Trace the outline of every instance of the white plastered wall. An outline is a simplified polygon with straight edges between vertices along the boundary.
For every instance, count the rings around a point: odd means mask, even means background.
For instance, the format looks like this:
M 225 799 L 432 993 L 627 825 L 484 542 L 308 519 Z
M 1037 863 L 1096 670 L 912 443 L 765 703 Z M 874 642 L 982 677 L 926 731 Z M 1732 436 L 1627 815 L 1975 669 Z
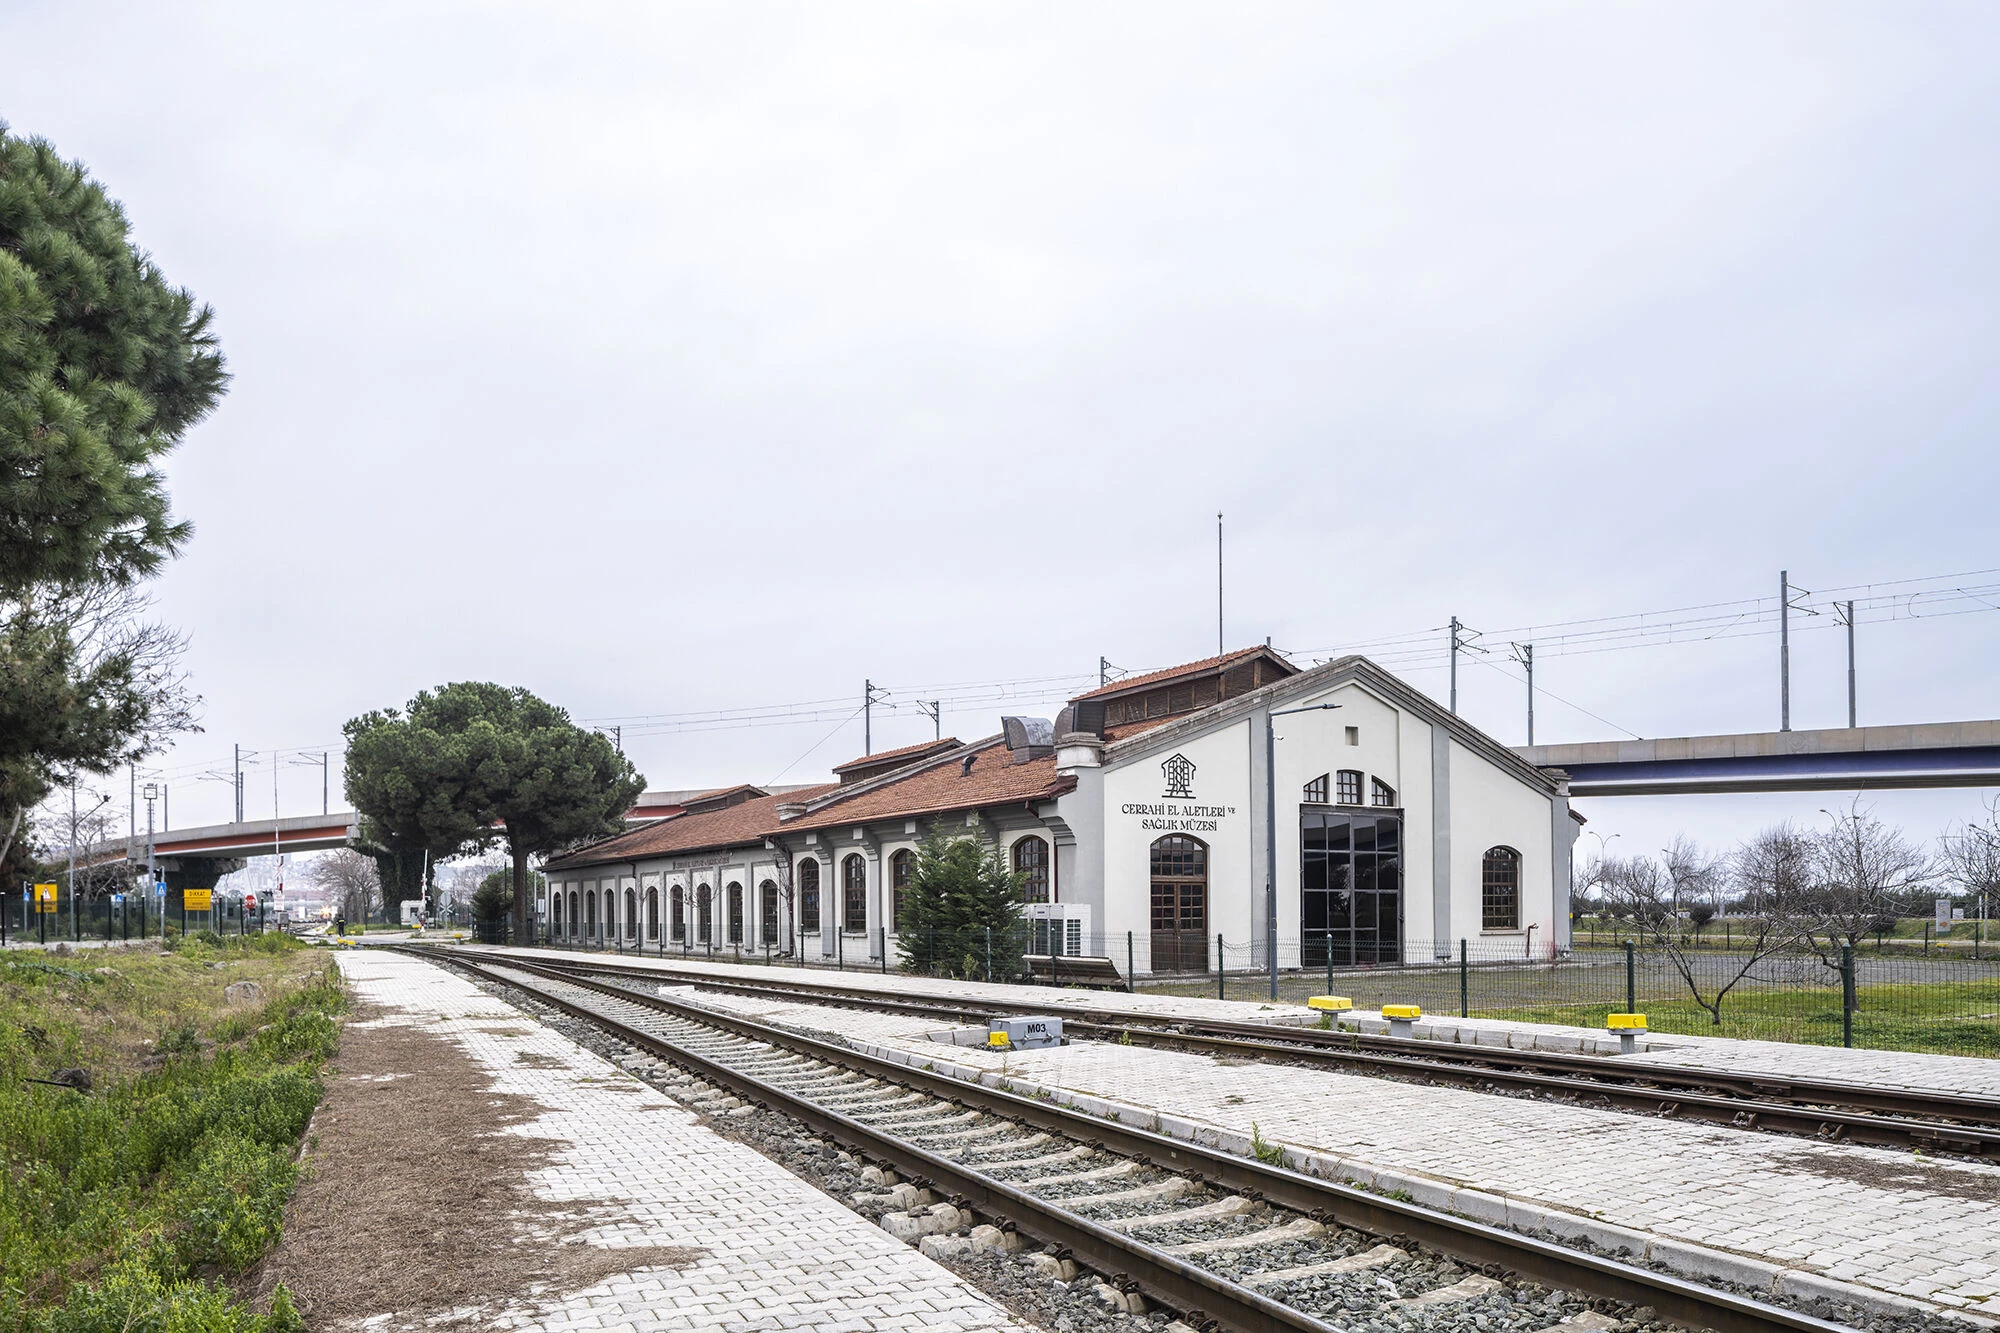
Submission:
M 1551 797 L 1454 740 L 1451 750 L 1452 925 L 1454 935 L 1467 940 L 1473 951 L 1491 956 L 1517 946 L 1526 954 L 1531 928 L 1534 951 L 1545 956 L 1554 936 Z M 1521 927 L 1513 931 L 1482 930 L 1482 863 L 1487 848 L 1506 845 L 1521 853 Z
M 1155 839 L 1178 833 L 1201 840 L 1208 848 L 1208 933 L 1211 952 L 1215 935 L 1223 935 L 1233 967 L 1248 961 L 1238 948 L 1250 942 L 1261 916 L 1262 882 L 1254 883 L 1256 849 L 1263 835 L 1251 812 L 1251 720 L 1240 720 L 1104 771 L 1105 832 L 1105 931 L 1115 954 L 1121 951 L 1123 932 L 1132 931 L 1137 970 L 1150 971 L 1150 898 L 1151 846 Z M 1177 752 L 1196 764 L 1191 800 L 1166 800 L 1162 763 Z M 1170 807 L 1178 811 L 1223 806 L 1226 812 L 1214 815 L 1150 813 L 1134 807 Z M 1185 823 L 1193 827 L 1157 827 Z

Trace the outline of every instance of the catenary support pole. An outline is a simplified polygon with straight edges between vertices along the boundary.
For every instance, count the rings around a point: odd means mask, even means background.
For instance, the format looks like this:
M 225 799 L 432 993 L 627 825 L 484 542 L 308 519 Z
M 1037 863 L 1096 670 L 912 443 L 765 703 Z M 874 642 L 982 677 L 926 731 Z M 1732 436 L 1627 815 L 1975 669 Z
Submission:
M 1852 729 L 1857 727 L 1857 704 L 1855 650 L 1855 620 L 1854 601 L 1848 600 L 1845 604 L 1845 620 L 1847 647 L 1848 727 Z
M 1449 712 L 1456 717 L 1458 710 L 1458 656 L 1461 643 L 1460 639 L 1461 623 L 1454 614 L 1449 620 Z
M 1225 655 L 1224 612 L 1223 514 L 1218 510 L 1217 519 L 1217 610 L 1218 656 Z
M 1789 588 L 1788 571 L 1781 571 L 1780 621 L 1781 669 L 1781 731 L 1790 731 L 1789 676 Z

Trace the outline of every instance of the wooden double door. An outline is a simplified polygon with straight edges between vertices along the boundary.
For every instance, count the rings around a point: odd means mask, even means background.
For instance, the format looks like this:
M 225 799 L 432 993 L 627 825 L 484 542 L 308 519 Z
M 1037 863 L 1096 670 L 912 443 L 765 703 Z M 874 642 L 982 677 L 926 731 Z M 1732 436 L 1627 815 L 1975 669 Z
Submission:
M 1172 834 L 1154 841 L 1151 848 L 1151 967 L 1153 972 L 1206 972 L 1209 967 L 1208 892 L 1207 847 L 1197 839 Z

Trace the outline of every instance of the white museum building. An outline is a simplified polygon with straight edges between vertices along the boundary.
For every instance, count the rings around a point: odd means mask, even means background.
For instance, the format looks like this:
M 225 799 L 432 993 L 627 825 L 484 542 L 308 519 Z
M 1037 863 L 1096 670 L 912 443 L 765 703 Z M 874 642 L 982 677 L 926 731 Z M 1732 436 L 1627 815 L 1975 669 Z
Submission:
M 1428 961 L 1469 949 L 1546 957 L 1568 948 L 1571 855 L 1581 818 L 1570 812 L 1564 774 L 1539 769 L 1363 657 L 1346 657 L 1303 671 L 1265 646 L 1111 683 L 1073 699 L 1056 720 L 1006 717 L 998 734 L 968 744 L 949 738 L 856 759 L 835 769 L 833 783 L 782 791 L 742 786 L 697 795 L 666 817 L 551 860 L 542 924 L 553 939 L 659 951 L 736 951 L 896 963 L 898 901 L 920 841 L 935 826 L 994 842 L 1022 878 L 1037 953 L 1100 956 L 1142 975 L 1267 968 L 1273 938 L 1280 968 Z

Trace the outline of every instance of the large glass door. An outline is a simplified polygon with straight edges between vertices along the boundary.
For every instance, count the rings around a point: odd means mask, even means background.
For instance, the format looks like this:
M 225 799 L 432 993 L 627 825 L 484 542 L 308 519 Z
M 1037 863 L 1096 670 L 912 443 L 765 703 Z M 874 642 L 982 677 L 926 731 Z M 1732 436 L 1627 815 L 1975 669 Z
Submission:
M 1302 965 L 1311 967 L 1337 966 L 1368 965 L 1401 961 L 1400 817 L 1306 809 L 1301 811 L 1301 885 Z

